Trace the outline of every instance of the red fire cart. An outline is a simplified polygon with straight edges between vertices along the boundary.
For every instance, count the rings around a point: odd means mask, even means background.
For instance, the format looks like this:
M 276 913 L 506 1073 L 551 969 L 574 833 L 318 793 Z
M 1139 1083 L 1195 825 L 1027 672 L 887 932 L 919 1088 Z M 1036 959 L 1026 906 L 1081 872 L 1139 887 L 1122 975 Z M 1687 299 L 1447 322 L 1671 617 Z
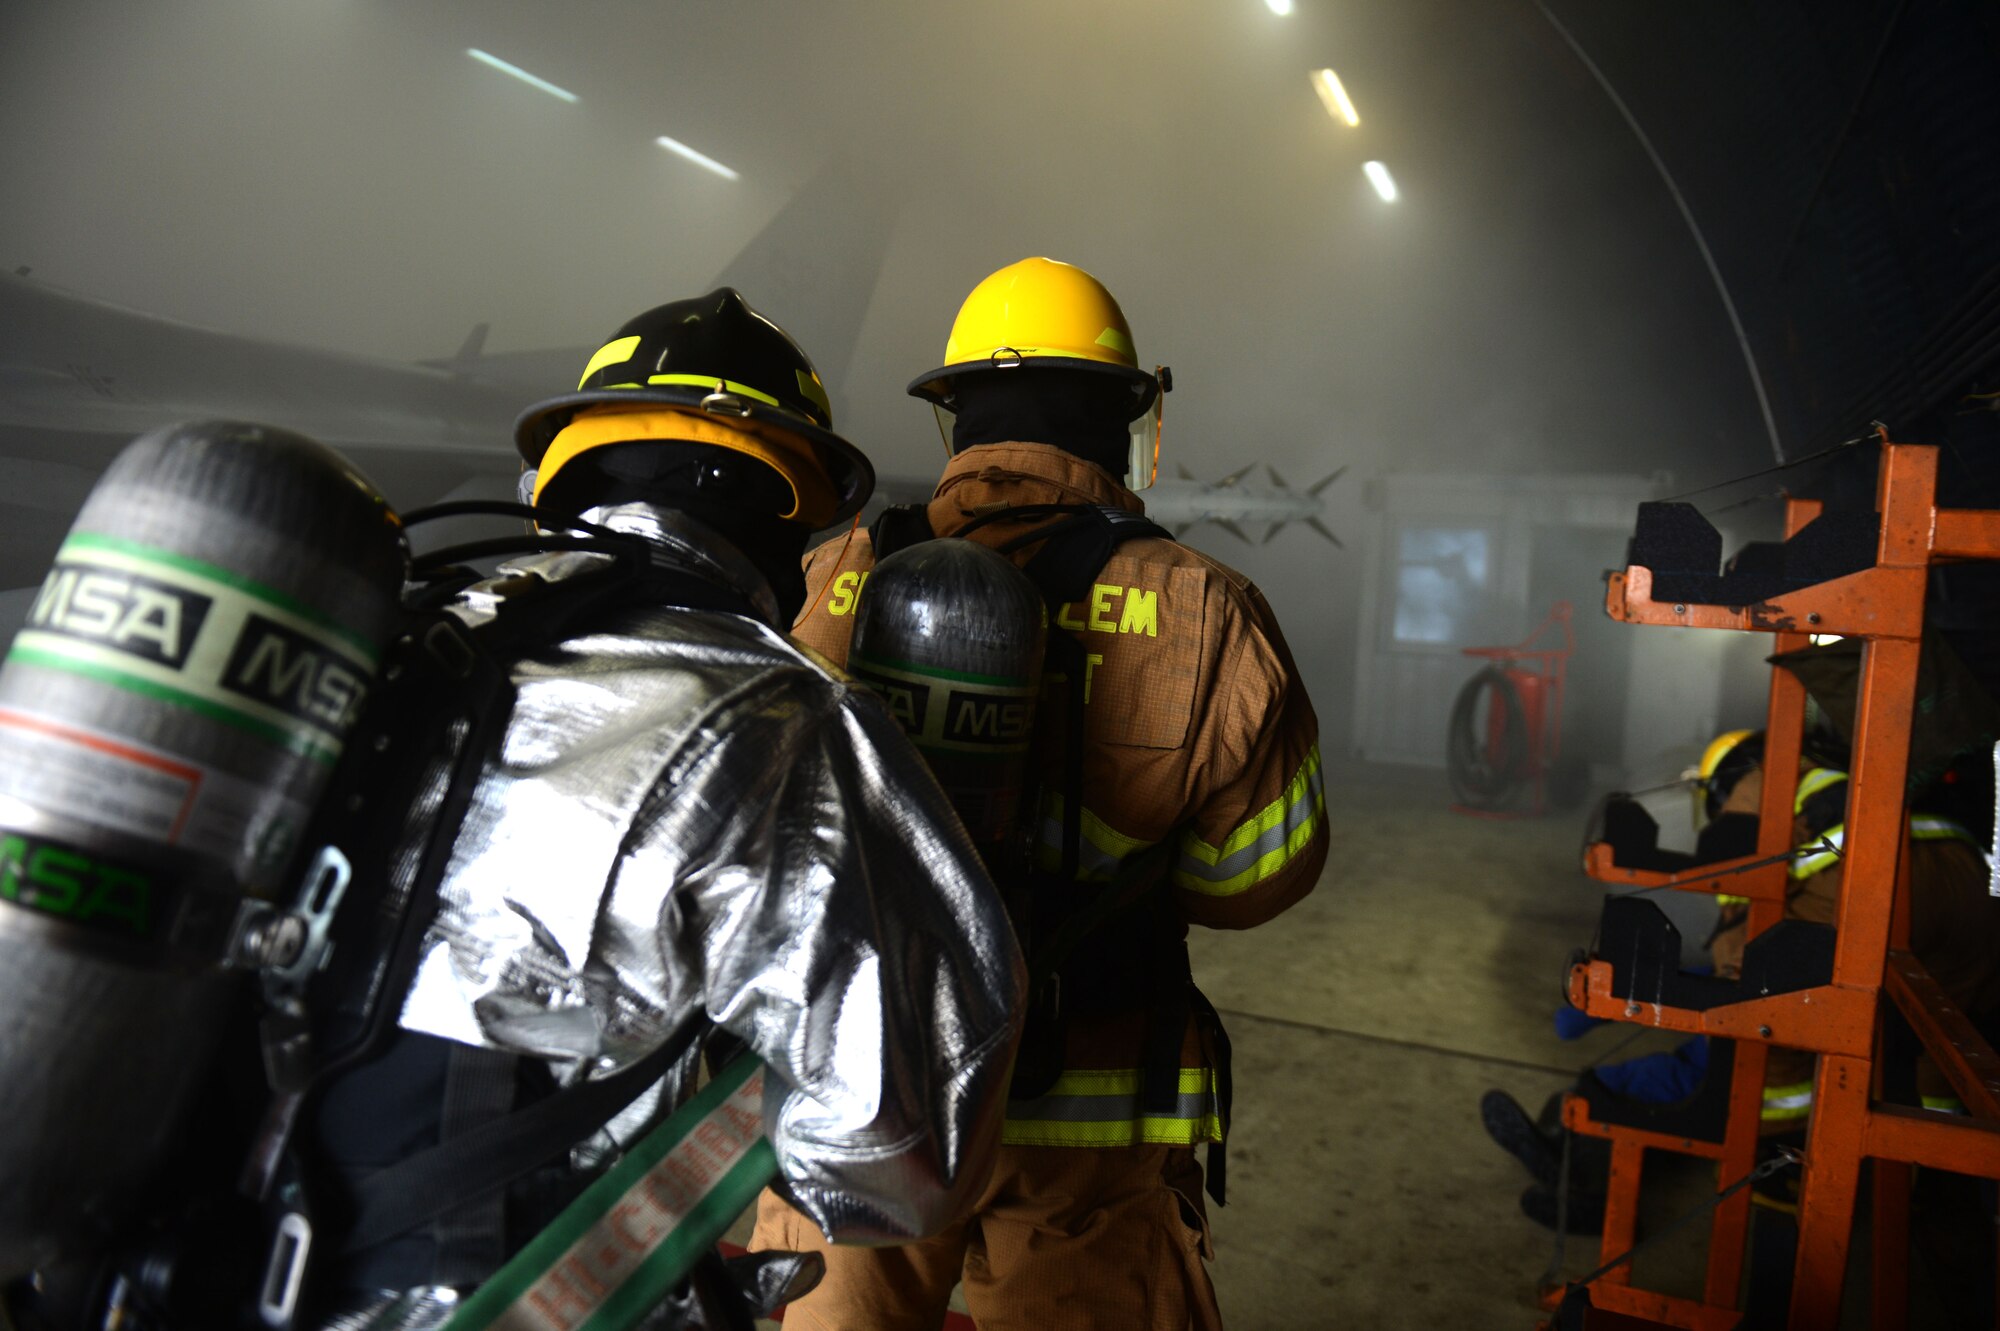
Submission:
M 1484 817 L 1538 816 L 1546 810 L 1549 779 L 1561 756 L 1561 717 L 1567 665 L 1575 645 L 1570 601 L 1557 601 L 1541 624 L 1518 646 L 1466 648 L 1463 653 L 1489 663 L 1462 688 L 1452 709 L 1447 740 L 1447 768 L 1457 812 Z M 1535 646 L 1556 627 L 1561 627 L 1561 647 Z M 1524 805 L 1523 792 L 1531 793 Z

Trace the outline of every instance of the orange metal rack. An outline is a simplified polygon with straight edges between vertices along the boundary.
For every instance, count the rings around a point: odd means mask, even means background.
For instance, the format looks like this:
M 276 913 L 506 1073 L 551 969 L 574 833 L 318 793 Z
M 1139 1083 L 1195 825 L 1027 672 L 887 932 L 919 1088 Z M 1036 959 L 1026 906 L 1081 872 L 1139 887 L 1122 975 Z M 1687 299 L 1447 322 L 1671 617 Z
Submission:
M 1906 1325 L 1911 1165 L 2000 1179 L 2000 1060 L 1908 951 L 1908 904 L 1899 890 L 1899 859 L 1907 842 L 1904 796 L 1928 567 L 1952 559 L 2000 559 L 2000 512 L 1936 508 L 1937 450 L 1884 439 L 1878 487 L 1879 538 L 1874 567 L 1742 607 L 1654 601 L 1652 570 L 1636 565 L 1609 577 L 1607 613 L 1627 623 L 1767 632 L 1780 652 L 1806 646 L 1812 633 L 1865 639 L 1848 795 L 1843 878 L 1831 983 L 1698 1011 L 1614 998 L 1612 962 L 1592 959 L 1571 969 L 1569 999 L 1592 1016 L 1732 1039 L 1736 1053 L 1725 1134 L 1719 1144 L 1594 1121 L 1582 1097 L 1566 1097 L 1563 1120 L 1574 1132 L 1609 1139 L 1612 1152 L 1601 1252 L 1605 1262 L 1632 1247 L 1645 1151 L 1663 1150 L 1716 1160 L 1718 1193 L 1750 1173 L 1756 1161 L 1762 1085 L 1770 1045 L 1819 1054 L 1803 1170 L 1788 1331 L 1820 1331 L 1838 1324 L 1862 1160 L 1873 1166 L 1871 1327 L 1891 1331 Z M 1750 899 L 1750 935 L 1761 934 L 1783 918 L 1792 817 L 1790 782 L 1764 782 L 1757 855 L 1676 875 L 1618 867 L 1605 844 L 1590 847 L 1585 868 L 1606 883 L 1732 894 Z M 1594 1307 L 1668 1326 L 1720 1330 L 1738 1325 L 1750 1196 L 1744 1189 L 1722 1202 L 1712 1218 L 1705 1286 L 1696 1300 L 1635 1287 L 1629 1263 L 1602 1275 L 1590 1288 Z M 1900 1009 L 1966 1104 L 1970 1116 L 1946 1116 L 1880 1102 L 1877 1063 L 1884 998 Z M 1796 771 L 1802 737 L 1805 687 L 1786 670 L 1773 667 L 1765 748 L 1766 771 Z M 1820 513 L 1817 502 L 1791 500 L 1785 521 L 1788 539 Z

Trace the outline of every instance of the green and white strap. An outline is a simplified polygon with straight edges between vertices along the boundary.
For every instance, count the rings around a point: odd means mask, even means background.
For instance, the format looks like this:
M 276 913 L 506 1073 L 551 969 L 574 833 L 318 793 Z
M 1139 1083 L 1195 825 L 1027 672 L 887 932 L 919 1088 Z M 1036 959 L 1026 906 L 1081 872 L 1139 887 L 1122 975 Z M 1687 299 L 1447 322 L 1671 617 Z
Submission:
M 775 1153 L 762 1131 L 763 1064 L 748 1054 L 740 1057 L 644 1139 L 464 1303 L 443 1331 L 630 1331 L 674 1289 L 778 1171 Z

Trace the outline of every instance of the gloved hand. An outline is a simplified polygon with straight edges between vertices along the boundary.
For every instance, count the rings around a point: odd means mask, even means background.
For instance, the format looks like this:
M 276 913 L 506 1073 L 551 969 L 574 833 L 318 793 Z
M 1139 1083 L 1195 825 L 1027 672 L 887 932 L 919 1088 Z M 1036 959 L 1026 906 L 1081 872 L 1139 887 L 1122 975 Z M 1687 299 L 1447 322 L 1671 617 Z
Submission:
M 780 1250 L 766 1250 L 727 1259 L 722 1263 L 742 1290 L 757 1316 L 767 1317 L 778 1308 L 811 1292 L 825 1275 L 825 1259 L 821 1253 Z
M 646 1320 L 643 1331 L 748 1331 L 752 1319 L 767 1317 L 777 1308 L 809 1293 L 825 1274 L 825 1260 L 820 1253 L 767 1250 L 724 1259 L 711 1252 L 687 1279 Z

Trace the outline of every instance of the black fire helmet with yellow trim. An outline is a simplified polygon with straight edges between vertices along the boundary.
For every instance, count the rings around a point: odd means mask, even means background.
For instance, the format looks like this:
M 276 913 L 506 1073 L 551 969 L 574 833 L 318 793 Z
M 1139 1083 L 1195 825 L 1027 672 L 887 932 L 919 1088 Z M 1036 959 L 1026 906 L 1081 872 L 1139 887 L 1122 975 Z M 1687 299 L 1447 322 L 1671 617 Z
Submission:
M 619 441 L 615 429 L 596 428 L 551 459 L 551 444 L 589 408 L 668 408 L 698 414 L 721 431 L 699 430 L 701 442 L 715 442 L 768 463 L 790 482 L 797 501 L 789 519 L 817 529 L 843 522 L 860 510 L 874 488 L 874 471 L 865 454 L 835 432 L 826 391 L 807 354 L 781 327 L 752 308 L 734 288 L 721 288 L 701 298 L 665 303 L 626 322 L 590 359 L 575 391 L 541 401 L 524 412 L 515 424 L 516 445 L 526 465 L 538 472 L 538 487 L 545 487 L 562 464 L 585 450 Z

